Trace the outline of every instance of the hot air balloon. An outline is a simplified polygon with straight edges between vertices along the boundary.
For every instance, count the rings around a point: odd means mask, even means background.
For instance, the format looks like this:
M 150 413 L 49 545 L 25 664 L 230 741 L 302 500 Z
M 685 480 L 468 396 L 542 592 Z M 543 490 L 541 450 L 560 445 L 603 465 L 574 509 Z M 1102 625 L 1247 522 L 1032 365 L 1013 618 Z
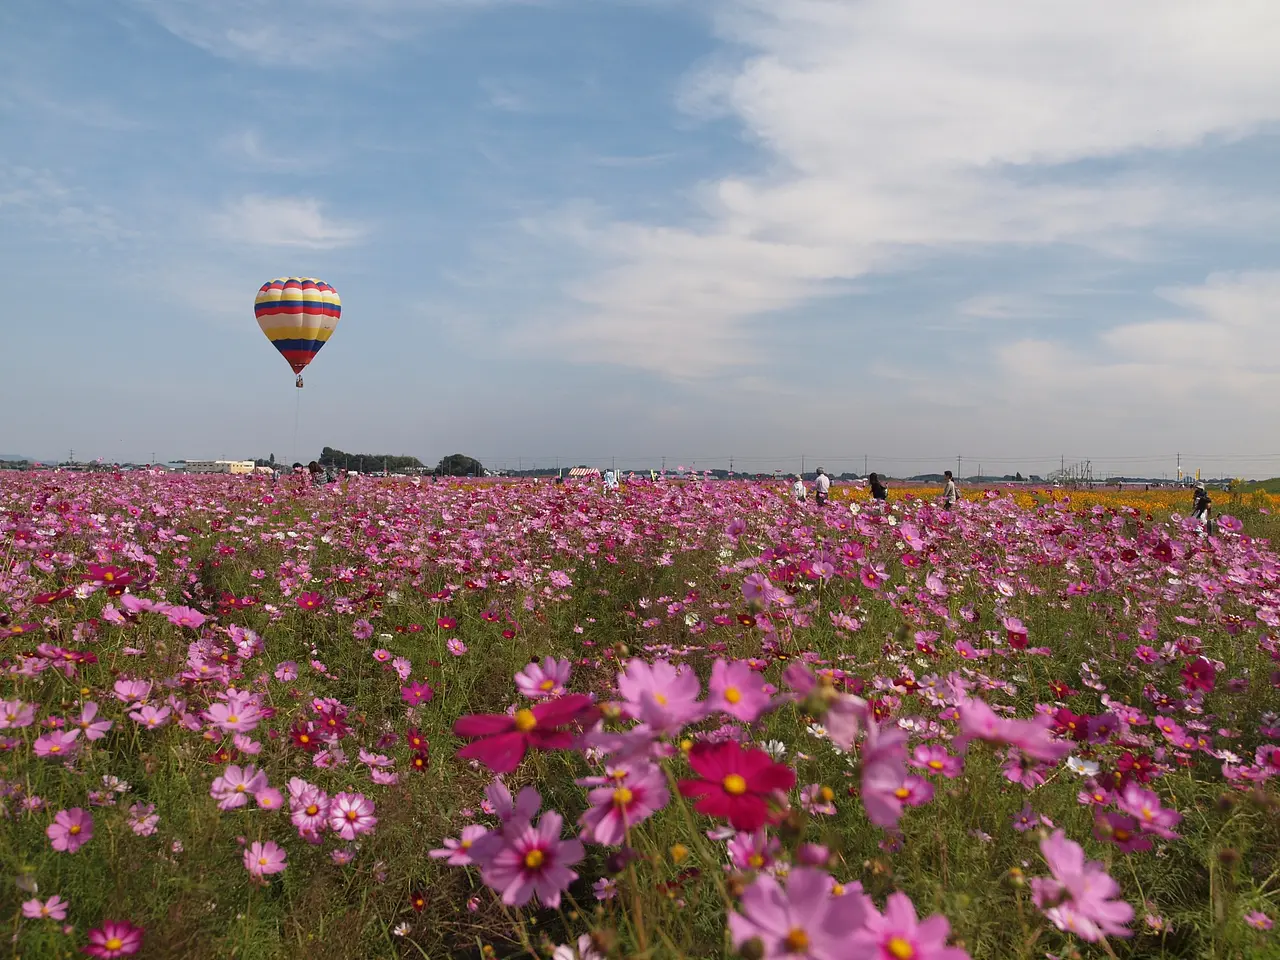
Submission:
M 337 326 L 341 311 L 340 299 L 334 287 L 317 279 L 289 277 L 272 280 L 261 287 L 255 301 L 255 315 L 262 331 L 283 356 L 297 376 L 296 384 L 300 389 L 303 385 L 301 373 L 328 340 Z

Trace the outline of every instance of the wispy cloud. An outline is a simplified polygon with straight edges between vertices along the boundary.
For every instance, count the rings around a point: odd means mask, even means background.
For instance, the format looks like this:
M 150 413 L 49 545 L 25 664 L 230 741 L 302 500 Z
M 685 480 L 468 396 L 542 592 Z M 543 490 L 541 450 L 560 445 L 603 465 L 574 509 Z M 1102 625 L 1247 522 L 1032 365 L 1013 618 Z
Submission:
M 362 242 L 368 235 L 367 227 L 359 223 L 336 220 L 325 215 L 319 200 L 308 197 L 273 197 L 258 195 L 249 195 L 229 203 L 212 218 L 213 232 L 221 240 L 254 245 L 329 249 L 349 246 Z
M 69 187 L 52 172 L 17 166 L 6 166 L 0 162 L 0 218 L 26 218 L 35 222 L 48 239 L 68 239 L 83 244 L 94 244 L 119 241 L 132 235 L 132 231 L 121 225 L 116 211 L 91 199 L 85 191 Z
M 154 18 L 162 27 L 187 42 L 218 57 L 249 60 L 268 66 L 326 70 L 335 55 L 358 51 L 375 44 L 406 41 L 415 35 L 424 15 L 450 9 L 476 7 L 517 0 L 129 0 L 136 7 Z
M 584 224 L 585 247 L 608 263 L 566 290 L 579 307 L 578 319 L 564 327 L 559 342 L 582 359 L 620 362 L 670 374 L 747 363 L 757 357 L 747 321 L 827 293 L 831 282 L 911 266 L 923 253 L 1011 245 L 1077 245 L 1118 261 L 1147 258 L 1166 231 L 1224 230 L 1239 213 L 1276 223 L 1274 204 L 1261 213 L 1227 181 L 1185 182 L 1142 159 L 1248 136 L 1280 118 L 1280 65 L 1272 40 L 1280 31 L 1280 5 L 1238 4 L 1228 17 L 1196 0 L 1146 0 L 1119 5 L 1103 0 L 1084 0 L 1067 14 L 1016 0 L 981 0 L 945 7 L 927 0 L 870 0 L 847 4 L 805 0 L 723 0 L 715 5 L 717 31 L 728 46 L 691 76 L 681 103 L 702 116 L 732 116 L 762 151 L 765 173 L 723 176 L 705 184 L 683 224 L 602 223 Z M 1122 172 L 1063 173 L 1064 165 L 1119 156 L 1132 161 Z
M 225 137 L 219 145 L 227 156 L 242 165 L 259 170 L 290 173 L 314 170 L 325 165 L 331 151 L 312 151 L 307 154 L 291 154 L 273 149 L 265 143 L 260 133 L 253 129 L 245 129 Z

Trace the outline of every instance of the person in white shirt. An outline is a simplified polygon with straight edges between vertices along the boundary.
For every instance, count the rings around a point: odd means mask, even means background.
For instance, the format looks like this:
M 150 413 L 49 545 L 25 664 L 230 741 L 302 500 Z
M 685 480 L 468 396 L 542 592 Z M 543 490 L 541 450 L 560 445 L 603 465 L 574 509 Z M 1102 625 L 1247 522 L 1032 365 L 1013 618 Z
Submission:
M 951 470 L 946 470 L 944 474 L 945 482 L 943 497 L 945 510 L 952 510 L 958 500 L 958 491 Z
M 807 490 L 801 477 L 795 476 L 792 488 L 793 496 L 797 502 L 805 502 L 807 498 Z
M 605 491 L 610 492 L 616 490 L 618 483 L 616 475 L 612 469 L 604 472 L 603 480 Z
M 820 506 L 826 503 L 828 499 L 831 481 L 823 468 L 819 467 L 817 471 L 815 482 L 815 502 Z

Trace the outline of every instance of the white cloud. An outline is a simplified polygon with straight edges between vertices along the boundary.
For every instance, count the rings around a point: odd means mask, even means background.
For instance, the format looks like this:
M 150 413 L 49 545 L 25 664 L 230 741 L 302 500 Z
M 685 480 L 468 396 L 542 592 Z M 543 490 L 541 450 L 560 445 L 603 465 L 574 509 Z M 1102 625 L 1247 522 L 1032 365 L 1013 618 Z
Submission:
M 267 246 L 301 247 L 315 249 L 328 249 L 348 246 L 361 242 L 368 234 L 367 228 L 360 224 L 335 220 L 324 216 L 318 199 L 303 197 L 270 197 L 258 195 L 249 195 L 230 203 L 212 218 L 214 232 L 219 238 L 237 243 Z
M 1248 136 L 1280 118 L 1280 64 L 1273 41 L 1280 33 L 1280 3 L 1242 0 L 1223 8 L 1196 0 L 1085 0 L 1067 5 L 1015 0 L 718 0 L 715 29 L 737 55 L 721 51 L 692 75 L 680 102 L 688 109 L 731 116 L 763 151 L 764 173 L 724 177 L 704 185 L 686 223 L 671 226 L 609 221 L 577 222 L 570 232 L 606 265 L 567 290 L 581 308 L 577 320 L 562 326 L 547 345 L 585 359 L 621 363 L 681 376 L 753 361 L 749 318 L 790 307 L 829 290 L 832 282 L 908 266 L 924 253 L 1007 244 L 1076 244 L 1121 260 L 1152 256 L 1161 232 L 1276 224 L 1277 206 L 1234 193 L 1230 183 L 1188 183 L 1155 174 L 1145 157 Z M 1061 175 L 1056 165 L 1124 157 L 1125 172 Z
M 132 235 L 131 231 L 121 225 L 115 210 L 90 199 L 85 191 L 69 187 L 50 171 L 0 164 L 0 210 L 8 216 L 28 218 L 40 226 L 42 232 L 49 236 L 69 237 L 76 242 L 88 245 L 122 240 Z

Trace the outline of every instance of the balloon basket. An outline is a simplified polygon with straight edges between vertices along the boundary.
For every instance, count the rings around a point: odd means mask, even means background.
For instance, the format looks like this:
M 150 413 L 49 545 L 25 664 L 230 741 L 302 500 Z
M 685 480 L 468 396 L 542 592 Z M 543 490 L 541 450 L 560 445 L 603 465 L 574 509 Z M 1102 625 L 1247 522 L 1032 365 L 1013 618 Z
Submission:
M 303 378 L 300 374 L 296 379 L 295 386 L 299 389 L 304 388 L 304 382 Z

